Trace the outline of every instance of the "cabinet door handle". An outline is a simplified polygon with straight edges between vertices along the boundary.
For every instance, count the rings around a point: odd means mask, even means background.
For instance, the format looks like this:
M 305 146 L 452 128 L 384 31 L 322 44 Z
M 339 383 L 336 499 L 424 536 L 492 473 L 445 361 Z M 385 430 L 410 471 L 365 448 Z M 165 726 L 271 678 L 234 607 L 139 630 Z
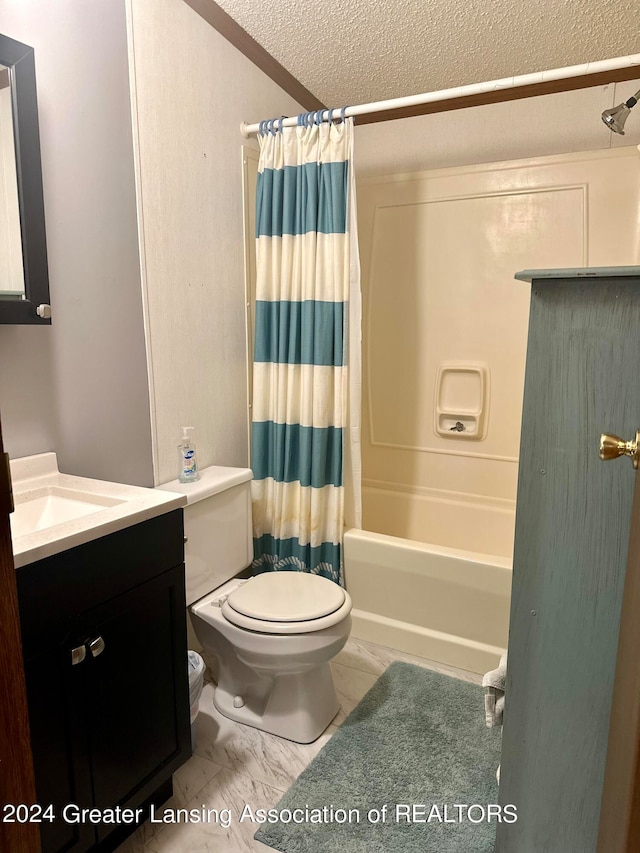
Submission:
M 70 650 L 71 659 L 71 663 L 73 666 L 77 665 L 81 663 L 85 660 L 86 654 L 86 647 L 83 645 L 74 648 Z
M 104 640 L 100 635 L 92 640 L 87 644 L 90 651 L 93 657 L 96 658 L 103 652 L 105 648 L 105 644 Z

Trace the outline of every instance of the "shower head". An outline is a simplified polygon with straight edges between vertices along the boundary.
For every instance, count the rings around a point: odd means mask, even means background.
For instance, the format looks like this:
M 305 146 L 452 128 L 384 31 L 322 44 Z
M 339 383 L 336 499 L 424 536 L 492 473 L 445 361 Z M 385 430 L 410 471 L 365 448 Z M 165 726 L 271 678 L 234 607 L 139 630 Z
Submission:
M 602 121 L 608 126 L 610 130 L 624 136 L 624 126 L 632 107 L 635 105 L 640 97 L 640 89 L 636 93 L 625 102 L 615 107 L 605 110 L 602 114 Z

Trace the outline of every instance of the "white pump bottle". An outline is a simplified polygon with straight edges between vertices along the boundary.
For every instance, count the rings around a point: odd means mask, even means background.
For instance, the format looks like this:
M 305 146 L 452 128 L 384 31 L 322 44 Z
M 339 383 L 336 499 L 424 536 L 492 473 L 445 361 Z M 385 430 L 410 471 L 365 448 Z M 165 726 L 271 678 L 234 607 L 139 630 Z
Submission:
M 200 476 L 198 469 L 195 444 L 190 434 L 194 431 L 193 427 L 186 426 L 182 428 L 182 439 L 178 446 L 179 456 L 179 474 L 178 478 L 180 482 L 185 483 L 194 482 L 198 480 Z

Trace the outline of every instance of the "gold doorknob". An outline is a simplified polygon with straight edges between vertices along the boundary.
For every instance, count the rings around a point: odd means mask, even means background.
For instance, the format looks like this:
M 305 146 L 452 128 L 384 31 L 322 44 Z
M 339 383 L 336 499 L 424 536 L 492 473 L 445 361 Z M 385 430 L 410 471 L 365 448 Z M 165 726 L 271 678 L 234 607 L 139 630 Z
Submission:
M 636 431 L 635 439 L 625 441 L 616 435 L 603 433 L 600 437 L 599 450 L 600 459 L 607 461 L 626 455 L 632 459 L 634 469 L 638 469 L 638 456 L 640 448 L 640 431 Z

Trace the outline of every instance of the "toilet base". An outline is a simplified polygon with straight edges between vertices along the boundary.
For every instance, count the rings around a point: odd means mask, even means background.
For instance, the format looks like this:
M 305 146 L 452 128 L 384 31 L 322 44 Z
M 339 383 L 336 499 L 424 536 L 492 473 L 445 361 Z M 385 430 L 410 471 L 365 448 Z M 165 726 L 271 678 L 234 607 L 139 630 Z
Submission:
M 333 681 L 330 664 L 326 662 L 303 673 L 281 675 L 275 678 L 262 713 L 258 713 L 252 706 L 251 696 L 246 698 L 246 704 L 237 707 L 245 698 L 234 695 L 221 684 L 216 687 L 214 695 L 214 705 L 221 714 L 235 721 L 298 743 L 309 743 L 317 739 L 332 721 L 340 707 Z

